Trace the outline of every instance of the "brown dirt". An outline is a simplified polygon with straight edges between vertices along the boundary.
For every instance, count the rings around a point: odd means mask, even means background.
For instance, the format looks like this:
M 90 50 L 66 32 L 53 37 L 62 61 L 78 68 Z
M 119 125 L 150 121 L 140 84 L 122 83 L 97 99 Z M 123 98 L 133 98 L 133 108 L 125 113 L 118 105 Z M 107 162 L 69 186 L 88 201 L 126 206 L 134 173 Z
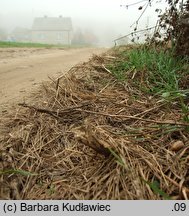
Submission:
M 0 48 L 0 111 L 5 111 L 7 106 L 13 103 L 18 102 L 25 100 L 29 93 L 39 85 L 43 80 L 47 80 L 48 76 L 53 77 L 57 77 L 66 72 L 73 66 L 78 63 L 82 61 L 86 61 L 93 54 L 98 54 L 106 50 L 102 48 L 89 48 L 67 49 L 54 49 L 30 48 Z

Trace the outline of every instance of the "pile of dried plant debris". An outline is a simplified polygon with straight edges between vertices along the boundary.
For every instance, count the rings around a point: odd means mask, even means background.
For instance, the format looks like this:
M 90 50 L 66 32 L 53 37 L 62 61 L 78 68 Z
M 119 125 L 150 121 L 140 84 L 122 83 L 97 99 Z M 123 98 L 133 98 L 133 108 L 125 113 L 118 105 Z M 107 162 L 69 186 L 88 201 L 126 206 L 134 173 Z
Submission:
M 65 75 L 55 80 L 43 84 L 33 98 L 33 102 L 19 104 L 18 109 L 1 118 L 4 125 L 4 132 L 0 139 L 0 166 L 1 174 L 0 195 L 1 199 L 124 199 L 188 199 L 189 193 L 189 170 L 189 148 L 188 135 L 186 131 L 187 123 L 181 121 L 181 114 L 176 104 L 172 104 L 172 108 L 168 107 L 166 102 L 142 93 L 132 86 L 129 82 L 125 84 L 118 82 L 108 69 L 106 65 L 117 58 L 113 50 L 100 56 L 95 56 L 88 62 L 75 66 Z M 137 76 L 132 75 L 133 80 Z

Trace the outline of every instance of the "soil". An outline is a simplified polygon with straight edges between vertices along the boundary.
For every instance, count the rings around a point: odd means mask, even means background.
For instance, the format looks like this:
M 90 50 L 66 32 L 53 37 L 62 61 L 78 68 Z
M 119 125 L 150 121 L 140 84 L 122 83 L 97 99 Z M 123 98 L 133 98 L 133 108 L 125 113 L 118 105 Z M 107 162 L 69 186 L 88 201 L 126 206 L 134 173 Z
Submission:
M 0 112 L 5 112 L 8 105 L 18 102 L 23 102 L 30 92 L 32 92 L 41 82 L 50 79 L 47 77 L 56 78 L 67 72 L 70 68 L 76 64 L 81 62 L 86 61 L 94 54 L 100 54 L 106 50 L 103 48 L 87 48 L 65 49 L 57 49 L 53 48 L 47 49 L 43 48 L 0 48 Z

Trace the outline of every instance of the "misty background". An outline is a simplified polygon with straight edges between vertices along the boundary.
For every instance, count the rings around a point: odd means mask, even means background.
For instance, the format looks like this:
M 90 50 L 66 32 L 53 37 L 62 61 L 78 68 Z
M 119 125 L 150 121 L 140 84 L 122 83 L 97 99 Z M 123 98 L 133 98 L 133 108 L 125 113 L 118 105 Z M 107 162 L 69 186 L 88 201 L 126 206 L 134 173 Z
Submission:
M 64 17 L 71 17 L 73 26 L 73 32 L 81 31 L 84 32 L 91 32 L 97 37 L 97 45 L 102 46 L 113 46 L 113 40 L 117 38 L 132 32 L 135 26 L 135 22 L 141 14 L 142 10 L 138 10 L 138 6 L 143 6 L 148 1 L 144 1 L 128 8 L 124 6 L 140 1 L 138 0 L 94 0 L 96 1 L 88 0 L 40 0 L 0 0 L 0 30 L 2 30 L 9 34 L 17 27 L 26 28 L 31 29 L 34 18 L 47 16 L 50 17 L 59 17 L 60 15 Z M 156 8 L 160 8 L 164 10 L 166 6 L 165 1 L 156 1 L 152 1 L 152 7 L 149 7 L 140 20 L 138 27 L 138 30 L 153 26 L 157 23 L 157 14 L 155 11 Z

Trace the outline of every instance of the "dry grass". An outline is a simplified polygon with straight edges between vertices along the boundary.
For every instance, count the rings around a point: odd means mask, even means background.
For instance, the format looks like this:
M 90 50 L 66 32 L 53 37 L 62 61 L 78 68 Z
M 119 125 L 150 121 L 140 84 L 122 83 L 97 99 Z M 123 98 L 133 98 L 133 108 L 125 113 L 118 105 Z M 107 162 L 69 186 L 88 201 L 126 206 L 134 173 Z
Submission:
M 165 101 L 145 95 L 129 84 L 118 83 L 108 71 L 104 65 L 114 60 L 116 56 L 112 52 L 99 56 L 95 56 L 87 63 L 81 64 L 71 69 L 67 75 L 51 82 L 44 83 L 34 96 L 35 103 L 21 104 L 17 110 L 1 118 L 3 122 L 3 134 L 0 138 L 0 168 L 3 172 L 1 174 L 0 195 L 1 199 L 123 199 L 188 199 L 189 193 L 188 185 L 189 181 L 188 169 L 189 165 L 189 150 L 188 133 L 186 133 L 186 123 L 181 122 L 181 114 L 175 103 L 170 108 Z

